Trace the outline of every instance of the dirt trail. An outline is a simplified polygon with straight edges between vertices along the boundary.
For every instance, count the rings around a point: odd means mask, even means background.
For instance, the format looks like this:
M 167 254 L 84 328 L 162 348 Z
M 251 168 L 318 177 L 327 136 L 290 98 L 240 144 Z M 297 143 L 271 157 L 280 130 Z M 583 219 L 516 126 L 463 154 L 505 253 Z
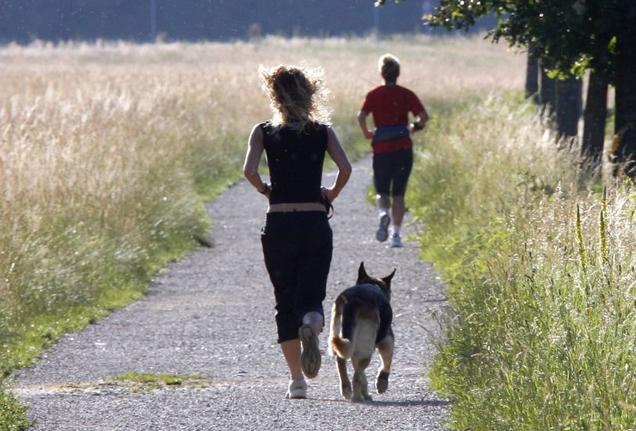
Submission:
M 316 430 L 443 430 L 449 403 L 436 397 L 427 387 L 426 371 L 434 351 L 426 332 L 437 330 L 429 312 L 443 304 L 442 285 L 431 266 L 417 259 L 418 247 L 412 240 L 401 249 L 392 249 L 375 241 L 376 214 L 364 199 L 371 178 L 369 158 L 356 163 L 349 185 L 335 204 L 335 214 L 331 221 L 334 234 L 334 255 L 325 305 L 327 311 L 338 292 L 353 283 L 361 260 L 372 275 L 385 275 L 397 266 L 393 284 L 394 328 L 396 335 L 396 354 L 388 392 L 365 404 L 352 404 L 340 399 L 334 362 L 325 352 L 319 378 L 310 381 L 309 400 L 285 400 L 287 374 L 276 340 L 273 313 L 273 297 L 262 259 L 259 234 L 267 204 L 245 181 L 233 187 L 207 207 L 214 224 L 212 231 L 214 248 L 198 250 L 158 275 L 144 298 L 86 328 L 83 332 L 66 335 L 33 366 L 16 372 L 11 380 L 17 396 L 30 404 L 30 415 L 37 430 L 282 430 L 293 429 Z M 197 381 L 155 389 L 109 383 L 106 378 L 126 371 L 202 375 Z M 379 362 L 375 356 L 367 375 L 374 375 Z M 321 349 L 326 346 L 327 333 L 321 334 Z M 414 226 L 407 226 L 404 233 L 413 232 Z

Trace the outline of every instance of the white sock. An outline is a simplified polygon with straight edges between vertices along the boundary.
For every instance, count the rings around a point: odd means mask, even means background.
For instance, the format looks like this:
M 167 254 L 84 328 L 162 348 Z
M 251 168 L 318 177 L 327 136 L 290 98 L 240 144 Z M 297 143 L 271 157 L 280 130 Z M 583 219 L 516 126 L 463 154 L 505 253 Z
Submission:
M 383 217 L 386 213 L 387 216 L 389 212 L 389 209 L 387 208 L 379 208 L 378 210 L 378 214 L 379 218 Z
M 318 335 L 322 330 L 324 322 L 322 315 L 318 312 L 313 311 L 305 314 L 302 319 L 302 323 L 311 326 Z
M 392 225 L 391 230 L 394 235 L 397 234 L 399 235 L 400 231 L 400 225 Z

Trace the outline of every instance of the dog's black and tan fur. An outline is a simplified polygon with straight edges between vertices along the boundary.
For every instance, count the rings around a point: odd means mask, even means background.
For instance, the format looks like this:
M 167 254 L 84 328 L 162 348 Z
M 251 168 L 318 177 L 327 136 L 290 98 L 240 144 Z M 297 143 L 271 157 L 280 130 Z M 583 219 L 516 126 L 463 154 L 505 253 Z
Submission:
M 377 375 L 376 388 L 378 393 L 384 393 L 388 388 L 388 382 L 394 347 L 394 338 L 391 326 L 392 312 L 390 305 L 391 283 L 395 270 L 389 275 L 380 279 L 369 276 L 361 262 L 356 285 L 345 290 L 337 297 L 332 308 L 330 342 L 331 351 L 335 354 L 340 383 L 341 394 L 347 399 L 357 402 L 370 400 L 365 370 L 368 366 L 373 353 L 376 347 L 381 357 L 382 365 Z M 347 374 L 346 359 L 351 359 L 354 371 L 353 380 L 353 389 Z

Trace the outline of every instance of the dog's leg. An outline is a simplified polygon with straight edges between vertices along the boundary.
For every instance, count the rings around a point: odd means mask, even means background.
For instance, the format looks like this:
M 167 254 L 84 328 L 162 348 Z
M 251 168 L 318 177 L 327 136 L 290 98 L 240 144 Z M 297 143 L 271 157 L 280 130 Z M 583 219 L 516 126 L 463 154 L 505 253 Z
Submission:
M 352 397 L 352 388 L 351 383 L 348 376 L 346 364 L 346 360 L 336 356 L 336 361 L 338 374 L 340 383 L 340 390 L 343 397 L 349 401 Z
M 362 385 L 361 378 L 364 374 L 364 370 L 354 370 L 353 381 L 353 391 L 351 401 L 356 402 L 362 402 L 365 400 L 362 394 Z
M 394 348 L 394 337 L 390 334 L 389 334 L 379 342 L 376 346 L 380 355 L 382 363 L 377 375 L 376 386 L 377 392 L 380 394 L 384 393 L 388 388 L 390 371 L 391 367 Z
M 368 394 L 368 387 L 367 380 L 365 374 L 365 370 L 368 365 L 370 361 L 370 357 L 360 359 L 358 358 L 352 358 L 352 363 L 354 368 L 353 383 L 353 387 L 352 402 L 363 402 L 372 399 Z
M 362 372 L 361 379 L 361 389 L 362 395 L 365 401 L 372 401 L 372 398 L 368 391 L 368 384 L 365 372 Z

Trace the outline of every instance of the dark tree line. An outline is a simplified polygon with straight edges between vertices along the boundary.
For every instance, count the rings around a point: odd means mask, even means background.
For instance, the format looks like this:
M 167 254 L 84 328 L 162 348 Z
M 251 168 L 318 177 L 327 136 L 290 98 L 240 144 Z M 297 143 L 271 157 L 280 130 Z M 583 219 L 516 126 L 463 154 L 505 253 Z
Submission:
M 120 39 L 140 41 L 152 40 L 159 34 L 173 40 L 216 40 L 245 39 L 249 34 L 250 29 L 266 34 L 321 36 L 363 34 L 368 33 L 375 28 L 383 33 L 409 33 L 427 31 L 420 19 L 424 4 L 432 5 L 432 1 L 414 0 L 403 8 L 394 8 L 378 11 L 366 0 L 130 0 L 1 0 L 0 5 L 0 42 L 28 42 L 36 38 L 51 41 L 70 40 Z

